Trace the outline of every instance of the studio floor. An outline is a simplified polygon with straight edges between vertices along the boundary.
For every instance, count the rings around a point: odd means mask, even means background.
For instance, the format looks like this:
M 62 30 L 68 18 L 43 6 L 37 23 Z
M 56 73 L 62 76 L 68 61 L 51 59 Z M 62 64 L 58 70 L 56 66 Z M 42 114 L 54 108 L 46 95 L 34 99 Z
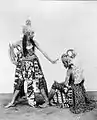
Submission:
M 15 107 L 5 109 L 4 106 L 9 102 L 10 102 L 12 95 L 13 94 L 2 94 L 4 93 L 0 94 L 0 120 L 97 120 L 97 109 L 95 109 L 92 111 L 84 113 L 78 114 L 76 115 L 70 112 L 68 108 L 64 109 L 60 108 L 62 109 L 55 107 L 39 108 L 33 108 L 29 106 L 26 104 L 19 104 Z M 96 100 L 97 100 L 97 92 L 93 91 L 94 92 L 90 91 L 88 92 L 92 97 L 93 95 Z

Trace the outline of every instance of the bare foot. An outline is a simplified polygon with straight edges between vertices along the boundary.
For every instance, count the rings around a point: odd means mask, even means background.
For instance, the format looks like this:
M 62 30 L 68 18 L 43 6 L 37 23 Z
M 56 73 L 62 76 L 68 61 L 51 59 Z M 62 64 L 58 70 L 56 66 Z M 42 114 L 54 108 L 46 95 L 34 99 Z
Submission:
M 35 107 L 36 103 L 35 101 L 28 101 L 28 105 L 31 107 Z
M 10 102 L 9 104 L 5 106 L 5 108 L 14 107 L 15 105 L 15 104 Z
M 44 104 L 40 105 L 39 106 L 39 107 L 44 108 L 49 106 L 49 102 L 45 102 Z

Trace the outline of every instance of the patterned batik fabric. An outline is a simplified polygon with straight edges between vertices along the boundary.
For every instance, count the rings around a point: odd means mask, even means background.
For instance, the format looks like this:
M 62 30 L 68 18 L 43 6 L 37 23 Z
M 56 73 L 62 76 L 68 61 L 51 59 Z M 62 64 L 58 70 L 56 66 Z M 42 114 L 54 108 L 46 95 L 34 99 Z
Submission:
M 95 109 L 96 103 L 96 102 L 89 97 L 84 87 L 83 82 L 83 81 L 79 84 L 74 84 L 71 86 L 73 93 L 73 104 L 70 108 L 70 110 L 71 112 L 76 114 L 81 113 L 88 111 L 93 110 L 94 107 Z
M 71 106 L 73 102 L 71 101 L 73 100 L 72 95 L 72 89 L 67 87 L 66 87 L 64 83 L 59 83 L 55 81 L 53 85 L 52 84 L 52 89 L 56 90 L 55 94 L 54 94 L 52 102 L 57 105 L 63 108 L 67 108 Z
M 27 83 L 27 95 L 28 103 L 34 106 L 36 104 L 35 97 L 35 93 L 40 93 L 40 89 L 44 89 L 46 93 L 46 95 L 48 95 L 47 86 L 42 70 L 38 59 L 36 55 L 34 53 L 33 55 L 33 59 L 30 61 L 19 61 L 16 69 L 15 77 L 15 81 L 14 85 L 15 89 L 19 89 L 20 91 L 21 87 L 22 86 L 23 86 L 25 79 Z
M 15 73 L 15 77 L 14 86 L 14 93 L 16 89 L 20 89 L 18 90 L 20 91 L 16 99 L 16 101 L 17 101 L 24 96 L 25 96 L 24 85 L 24 80 L 22 74 L 21 65 L 22 67 L 21 60 L 23 56 L 22 49 L 20 45 L 16 45 L 15 47 L 14 45 L 14 52 L 16 56 L 15 58 L 15 62 L 17 62 Z

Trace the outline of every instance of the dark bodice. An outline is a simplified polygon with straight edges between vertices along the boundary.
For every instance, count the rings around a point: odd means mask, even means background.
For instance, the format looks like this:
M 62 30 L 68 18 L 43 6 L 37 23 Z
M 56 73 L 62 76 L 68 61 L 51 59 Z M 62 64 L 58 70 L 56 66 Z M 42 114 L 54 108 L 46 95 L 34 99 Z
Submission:
M 33 38 L 34 37 L 30 37 L 26 35 L 24 35 L 23 38 L 22 45 L 23 49 L 23 53 L 24 57 L 31 55 L 34 53 L 35 53 L 35 46 L 36 46 L 34 41 Z
M 73 74 L 70 74 L 69 81 L 68 85 L 69 83 L 69 87 L 70 86 L 74 84 L 74 79 Z

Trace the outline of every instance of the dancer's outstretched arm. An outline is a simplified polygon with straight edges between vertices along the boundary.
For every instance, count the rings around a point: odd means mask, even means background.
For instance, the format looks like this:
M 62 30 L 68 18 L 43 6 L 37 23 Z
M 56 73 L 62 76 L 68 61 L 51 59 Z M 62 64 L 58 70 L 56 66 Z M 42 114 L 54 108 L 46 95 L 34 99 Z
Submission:
M 37 42 L 35 41 L 36 48 L 43 54 L 46 58 L 47 59 L 53 64 L 55 64 L 59 59 L 59 58 L 55 60 L 52 60 L 47 54 L 47 53 L 42 50 Z

